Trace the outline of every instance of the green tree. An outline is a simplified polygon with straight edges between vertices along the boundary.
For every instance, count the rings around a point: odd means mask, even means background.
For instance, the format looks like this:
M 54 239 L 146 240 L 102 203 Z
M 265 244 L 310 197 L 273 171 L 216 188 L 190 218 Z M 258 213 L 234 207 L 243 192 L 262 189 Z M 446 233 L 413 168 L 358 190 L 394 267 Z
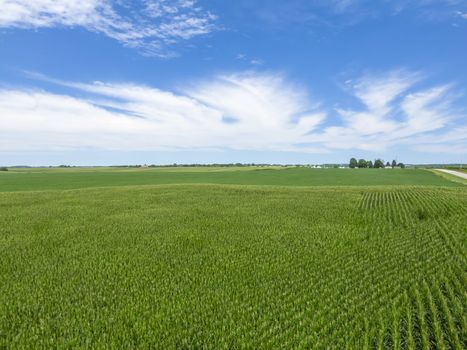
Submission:
M 356 168 L 358 164 L 356 158 L 351 158 L 349 163 L 349 167 L 352 168 Z
M 403 163 L 399 163 L 397 166 L 401 168 L 405 168 L 405 164 Z
M 386 162 L 386 167 L 390 167 L 392 165 L 388 162 L 390 161 Z
M 392 169 L 393 168 L 397 166 L 397 164 L 396 160 L 393 160 L 391 164 Z
M 359 159 L 358 164 L 358 168 L 366 168 L 367 166 L 368 165 L 366 160 L 364 159 Z
M 374 163 L 374 168 L 384 168 L 384 164 L 383 160 L 379 159 L 376 159 Z
M 6 167 L 0 167 L 0 171 L 8 171 L 8 168 Z
M 368 168 L 373 168 L 374 166 L 372 161 L 370 161 L 372 160 L 368 161 Z

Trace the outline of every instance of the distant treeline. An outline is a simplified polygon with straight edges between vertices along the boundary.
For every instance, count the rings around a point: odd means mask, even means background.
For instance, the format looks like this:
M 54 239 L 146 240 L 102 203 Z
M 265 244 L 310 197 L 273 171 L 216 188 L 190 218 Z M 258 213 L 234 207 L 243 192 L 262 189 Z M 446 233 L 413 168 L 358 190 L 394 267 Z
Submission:
M 175 164 L 155 165 L 125 165 L 111 166 L 114 167 L 135 167 L 139 168 L 144 167 L 155 168 L 178 167 L 301 167 L 324 168 L 331 168 L 348 167 L 348 164 L 337 164 L 333 163 L 325 164 L 281 164 L 259 163 L 223 163 L 201 164 L 196 163 L 190 164 L 181 164 L 173 163 Z
M 196 163 L 186 164 L 182 164 L 174 163 L 172 164 L 168 164 L 158 165 L 154 164 L 148 165 L 118 165 L 112 167 L 138 167 L 136 168 L 145 167 L 153 168 L 166 167 L 268 167 L 275 166 L 279 167 L 300 166 L 304 165 L 286 164 L 278 164 L 256 163 L 222 163 L 202 164 Z
M 349 163 L 349 167 L 352 168 L 384 168 L 389 167 L 394 168 L 398 167 L 399 168 L 405 168 L 405 164 L 401 163 L 402 162 L 398 163 L 394 159 L 390 164 L 389 160 L 386 165 L 382 159 L 376 159 L 374 162 L 370 160 L 360 159 L 359 158 L 358 162 L 356 158 L 351 158 Z
M 0 166 L 0 171 L 8 171 L 8 168 L 12 169 L 19 168 L 100 168 L 104 167 L 123 168 L 155 168 L 178 167 L 300 167 L 323 168 L 381 168 L 394 167 L 403 168 L 407 167 L 414 168 L 443 168 L 452 169 L 467 168 L 467 164 L 406 164 L 399 162 L 398 164 L 395 159 L 391 162 L 385 162 L 381 159 L 377 159 L 373 161 L 370 160 L 351 158 L 350 162 L 345 164 L 339 163 L 311 164 L 281 164 L 259 163 L 223 163 L 201 164 L 197 163 L 185 164 L 180 164 L 176 163 L 160 165 L 153 164 L 149 165 L 144 164 L 128 165 L 98 166 L 82 166 L 70 165 L 48 166 L 29 166 L 25 165 L 5 166 Z

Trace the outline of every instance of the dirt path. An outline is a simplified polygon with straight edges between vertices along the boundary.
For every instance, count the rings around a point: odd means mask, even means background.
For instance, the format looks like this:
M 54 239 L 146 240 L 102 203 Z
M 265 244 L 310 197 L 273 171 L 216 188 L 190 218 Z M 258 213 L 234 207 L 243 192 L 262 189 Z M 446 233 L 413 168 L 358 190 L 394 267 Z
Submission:
M 435 170 L 446 173 L 457 176 L 462 178 L 467 179 L 467 174 L 458 171 L 443 169 L 435 169 Z

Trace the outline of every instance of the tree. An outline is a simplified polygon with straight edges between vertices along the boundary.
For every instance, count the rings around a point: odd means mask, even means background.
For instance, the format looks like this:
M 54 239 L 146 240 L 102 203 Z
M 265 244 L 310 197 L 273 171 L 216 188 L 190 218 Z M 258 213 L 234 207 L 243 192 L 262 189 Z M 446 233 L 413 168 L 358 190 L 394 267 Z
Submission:
M 367 161 L 364 159 L 359 159 L 358 164 L 358 168 L 366 168 L 367 166 Z
M 357 160 L 355 158 L 351 158 L 349 163 L 349 167 L 352 168 L 356 168 L 358 164 L 357 165 Z
M 371 168 L 375 167 L 374 166 L 372 161 L 370 160 L 368 163 L 368 167 Z
M 393 168 L 397 166 L 397 164 L 396 160 L 393 160 L 391 164 L 392 169 Z
M 6 167 L 0 167 L 0 171 L 8 171 L 8 168 Z
M 390 161 L 386 162 L 386 167 L 390 167 L 392 165 L 388 162 Z
M 405 164 L 403 163 L 399 163 L 397 166 L 401 168 L 405 168 Z
M 383 160 L 379 159 L 376 159 L 374 163 L 374 168 L 384 168 L 384 164 Z

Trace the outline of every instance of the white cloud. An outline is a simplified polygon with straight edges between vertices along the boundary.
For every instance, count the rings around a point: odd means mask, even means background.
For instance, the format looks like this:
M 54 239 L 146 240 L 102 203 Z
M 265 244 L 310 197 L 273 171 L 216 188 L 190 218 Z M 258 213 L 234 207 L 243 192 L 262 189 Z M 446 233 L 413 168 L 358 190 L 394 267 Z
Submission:
M 236 60 L 237 60 L 249 62 L 251 65 L 256 66 L 260 66 L 264 64 L 264 60 L 257 58 L 248 58 L 248 56 L 244 54 L 240 53 L 238 55 L 237 53 Z
M 140 6 L 130 2 L 125 6 L 121 5 L 119 1 L 103 0 L 32 0 L 0 0 L 0 27 L 34 28 L 64 26 L 69 27 L 83 27 L 91 31 L 101 33 L 120 42 L 126 46 L 138 48 L 144 53 L 159 56 L 169 56 L 175 53 L 169 49 L 175 44 L 180 41 L 207 34 L 214 30 L 216 16 L 204 10 L 196 4 L 196 0 L 144 0 Z
M 260 66 L 258 65 L 263 65 L 264 63 L 264 61 L 260 59 L 252 59 L 251 61 L 250 59 L 250 64 Z
M 337 109 L 338 122 L 331 122 L 322 106 L 312 101 L 305 88 L 293 84 L 282 75 L 251 72 L 223 75 L 189 84 L 177 92 L 167 91 L 136 84 L 95 82 L 90 84 L 58 81 L 37 75 L 33 77 L 64 86 L 78 94 L 62 95 L 45 91 L 18 89 L 0 89 L 0 151 L 39 150 L 43 151 L 86 148 L 112 150 L 155 150 L 218 149 L 276 151 L 323 152 L 354 149 L 379 152 L 401 145 L 417 151 L 448 151 L 450 146 L 456 153 L 467 147 L 467 133 L 466 116 L 453 108 L 453 85 L 416 88 L 421 79 L 420 74 L 400 70 L 381 75 L 365 76 L 347 84 L 348 90 L 363 107 Z
M 372 112 L 378 114 L 386 114 L 389 110 L 389 104 L 402 93 L 420 79 L 419 74 L 412 73 L 403 70 L 399 71 L 394 71 L 382 76 L 366 76 L 360 79 L 352 88 L 354 95 L 360 99 L 367 107 Z
M 219 77 L 194 85 L 182 93 L 174 93 L 139 85 L 95 83 L 91 84 L 67 83 L 61 84 L 89 93 L 92 97 L 85 99 L 39 91 L 17 90 L 4 90 L 0 92 L 0 150 L 5 151 L 23 150 L 78 149 L 85 147 L 126 150 L 171 149 L 243 149 L 280 150 L 284 148 L 294 148 L 296 143 L 306 140 L 306 134 L 314 129 L 326 116 L 311 106 L 306 94 L 301 88 L 290 85 L 282 76 L 245 73 Z
M 382 75 L 366 76 L 360 79 L 353 85 L 351 80 L 346 83 L 350 86 L 349 91 L 366 107 L 362 109 L 344 109 L 338 108 L 337 112 L 342 121 L 342 125 L 325 127 L 322 132 L 314 133 L 312 136 L 315 142 L 323 144 L 328 148 L 339 149 L 383 150 L 393 146 L 402 145 L 414 145 L 413 139 L 422 135 L 427 138 L 423 141 L 420 139 L 419 143 L 437 143 L 436 138 L 442 138 L 446 144 L 458 141 L 445 128 L 452 126 L 455 121 L 465 121 L 465 116 L 460 115 L 452 106 L 451 85 L 438 86 L 414 92 L 410 92 L 421 79 L 421 74 L 399 70 Z

